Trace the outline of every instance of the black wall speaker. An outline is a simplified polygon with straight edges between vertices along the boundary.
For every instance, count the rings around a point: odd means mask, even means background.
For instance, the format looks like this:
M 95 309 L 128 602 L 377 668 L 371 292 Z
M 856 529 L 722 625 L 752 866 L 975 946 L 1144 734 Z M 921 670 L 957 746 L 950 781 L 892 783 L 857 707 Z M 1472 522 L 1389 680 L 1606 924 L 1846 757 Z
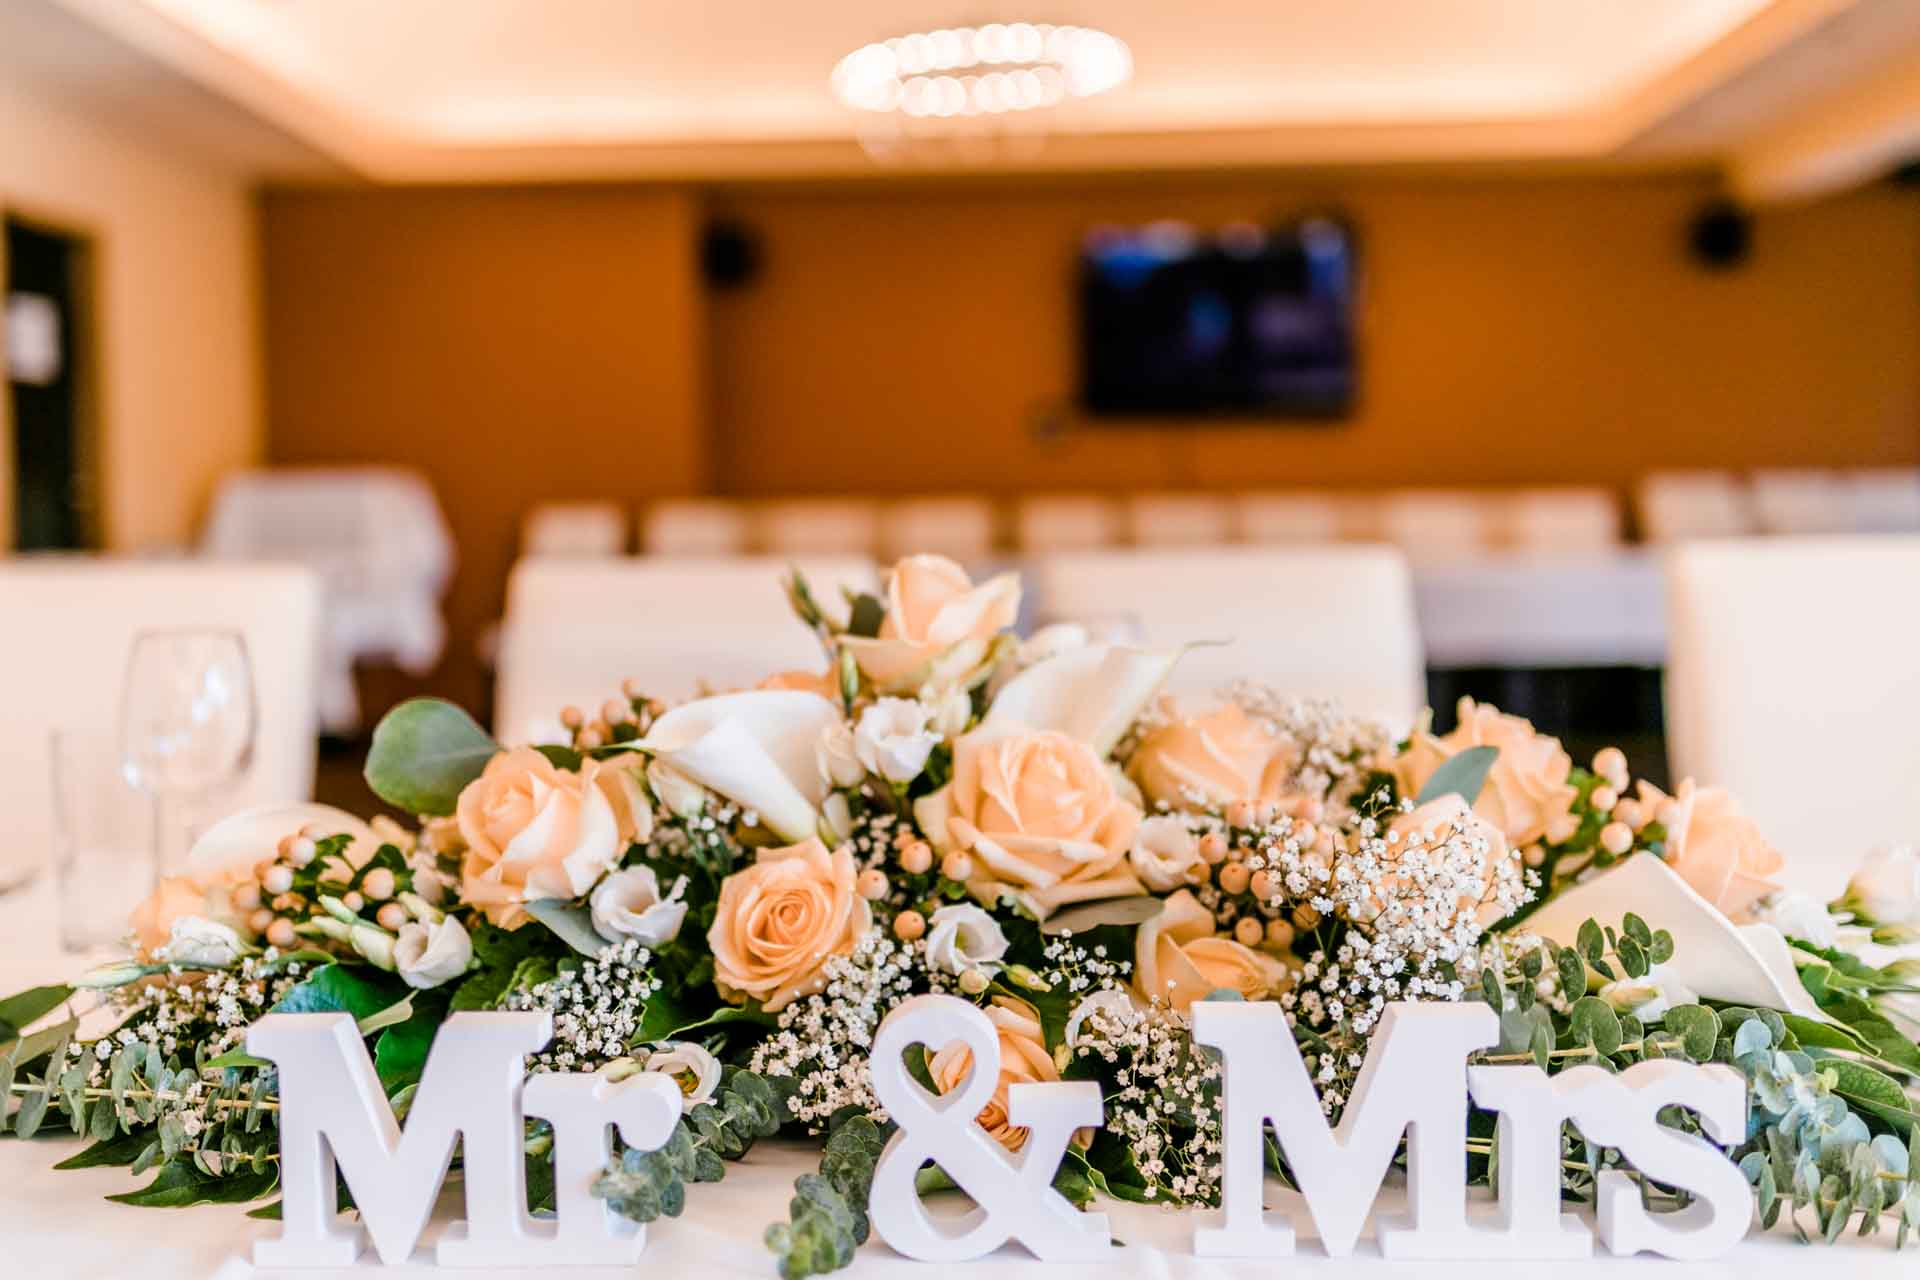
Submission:
M 1708 202 L 1697 211 L 1688 224 L 1687 241 L 1690 254 L 1694 261 L 1708 270 L 1731 270 L 1745 263 L 1751 254 L 1753 230 L 1751 217 L 1742 207 L 1730 200 L 1721 199 Z
M 702 275 L 709 287 L 719 291 L 738 289 L 751 284 L 762 268 L 763 250 L 759 235 L 746 224 L 725 219 L 716 219 L 707 223 L 703 231 L 700 250 Z

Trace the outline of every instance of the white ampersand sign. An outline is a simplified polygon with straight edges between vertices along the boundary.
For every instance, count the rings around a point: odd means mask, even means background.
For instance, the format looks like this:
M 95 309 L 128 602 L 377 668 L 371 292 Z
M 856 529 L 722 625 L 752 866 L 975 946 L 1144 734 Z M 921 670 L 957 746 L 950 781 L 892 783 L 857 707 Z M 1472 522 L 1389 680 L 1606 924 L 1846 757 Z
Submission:
M 1089 1261 L 1111 1257 L 1106 1215 L 1079 1212 L 1050 1184 L 1074 1131 L 1103 1123 L 1100 1087 L 1092 1082 L 1015 1084 L 1009 1088 L 1008 1121 L 1029 1131 L 1018 1154 L 1007 1153 L 974 1119 L 995 1092 L 1001 1057 L 998 1038 L 989 1019 L 971 1003 L 948 995 L 922 995 L 902 1003 L 882 1022 L 871 1049 L 871 1073 L 875 1095 L 898 1126 L 877 1164 L 870 1192 L 870 1221 L 882 1239 L 901 1254 L 923 1261 L 961 1261 L 977 1258 L 1015 1239 L 1043 1261 Z M 908 1073 L 903 1054 L 917 1044 L 936 1050 L 958 1040 L 971 1057 L 970 1073 L 956 1090 L 933 1095 Z M 918 1169 L 933 1160 L 977 1205 L 961 1218 L 938 1219 L 929 1213 L 914 1185 Z

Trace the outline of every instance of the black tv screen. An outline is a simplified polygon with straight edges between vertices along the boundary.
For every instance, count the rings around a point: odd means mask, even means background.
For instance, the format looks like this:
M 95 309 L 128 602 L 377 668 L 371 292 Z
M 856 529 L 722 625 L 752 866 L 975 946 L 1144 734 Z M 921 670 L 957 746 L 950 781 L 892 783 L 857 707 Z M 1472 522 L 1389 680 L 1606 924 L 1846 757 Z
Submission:
M 1335 418 L 1350 412 L 1355 390 L 1354 310 L 1357 257 L 1350 229 L 1339 220 L 1317 216 L 1275 229 L 1242 224 L 1207 232 L 1172 222 L 1136 228 L 1099 228 L 1087 235 L 1080 265 L 1081 403 L 1090 414 L 1123 416 L 1236 414 L 1247 416 Z

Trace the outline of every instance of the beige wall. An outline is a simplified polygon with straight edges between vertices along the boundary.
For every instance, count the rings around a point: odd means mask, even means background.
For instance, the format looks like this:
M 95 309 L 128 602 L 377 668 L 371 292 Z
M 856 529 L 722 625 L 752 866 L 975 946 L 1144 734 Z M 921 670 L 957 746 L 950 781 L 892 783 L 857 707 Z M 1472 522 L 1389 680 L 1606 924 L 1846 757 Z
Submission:
M 1162 179 L 1072 183 L 770 189 L 722 194 L 714 204 L 764 235 L 767 270 L 758 285 L 714 300 L 715 478 L 729 492 L 979 490 L 1596 481 L 1621 486 L 1651 467 L 1873 464 L 1920 462 L 1920 192 L 1883 187 L 1759 215 L 1750 265 L 1714 275 L 1686 260 L 1682 226 L 1715 186 L 1707 176 L 1541 178 L 1414 175 L 1393 177 Z M 1360 399 L 1352 420 L 1327 427 L 1163 421 L 1114 429 L 1083 425 L 1071 411 L 1076 344 L 1073 278 L 1077 241 L 1091 224 L 1181 217 L 1203 225 L 1273 217 L 1315 207 L 1343 208 L 1358 225 L 1364 273 Z M 1037 439 L 1035 425 L 1064 406 L 1065 435 Z
M 128 133 L 0 74 L 0 206 L 93 237 L 102 522 L 107 545 L 122 551 L 180 544 L 193 535 L 218 475 L 230 468 L 257 460 L 262 450 L 257 305 L 257 227 L 249 185 L 237 174 L 197 155 L 170 152 L 154 142 L 152 132 Z M 0 492 L 10 493 L 10 446 L 0 458 Z M 0 548 L 11 538 L 11 518 L 0 531 Z

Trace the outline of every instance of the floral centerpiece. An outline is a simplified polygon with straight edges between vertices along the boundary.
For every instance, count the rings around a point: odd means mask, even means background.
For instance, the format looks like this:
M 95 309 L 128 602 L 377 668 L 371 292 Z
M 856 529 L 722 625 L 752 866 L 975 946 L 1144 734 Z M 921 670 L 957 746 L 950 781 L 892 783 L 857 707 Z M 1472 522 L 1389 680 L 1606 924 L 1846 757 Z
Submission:
M 821 602 L 797 574 L 786 585 L 798 617 L 822 642 L 822 670 L 771 674 L 759 687 L 665 707 L 632 684 L 595 712 L 564 711 L 568 742 L 504 747 L 447 703 L 404 703 L 376 731 L 366 777 L 410 825 L 316 807 L 242 814 L 215 827 L 136 915 L 125 961 L 0 1003 L 0 1128 L 26 1135 L 58 1122 L 93 1140 L 65 1166 L 124 1165 L 153 1179 L 116 1199 L 158 1205 L 260 1200 L 273 1213 L 275 1071 L 242 1050 L 244 1027 L 267 1010 L 351 1012 L 396 1109 L 403 1112 L 442 1020 L 461 1009 L 548 1009 L 555 1031 L 532 1070 L 669 1074 L 682 1085 L 685 1116 L 665 1147 L 619 1151 L 595 1189 L 616 1212 L 640 1221 L 671 1215 L 762 1137 L 810 1134 L 823 1156 L 765 1238 L 787 1278 L 843 1267 L 866 1236 L 866 1190 L 890 1121 L 872 1091 L 867 1054 L 882 1017 L 908 996 L 939 991 L 976 1001 L 998 1031 L 1003 1065 L 979 1124 L 1011 1150 L 1027 1136 L 1008 1121 L 1007 1088 L 1022 1081 L 1096 1080 L 1107 1125 L 1067 1150 L 1054 1184 L 1082 1205 L 1102 1196 L 1177 1206 L 1216 1204 L 1220 1185 L 1220 1064 L 1188 1032 L 1197 1000 L 1275 1000 L 1287 1013 L 1329 1117 L 1341 1114 L 1382 1012 L 1391 1001 L 1487 1001 L 1499 1012 L 1502 1040 L 1483 1060 L 1617 1069 L 1651 1057 L 1731 1063 L 1749 1080 L 1752 1124 L 1735 1149 L 1769 1228 L 1784 1216 L 1804 1238 L 1920 1226 L 1918 962 L 1895 955 L 1920 926 L 1920 852 L 1887 848 L 1869 858 L 1841 900 L 1824 906 L 1776 888 L 1782 858 L 1725 793 L 1684 781 L 1671 795 L 1632 779 L 1617 749 L 1581 765 L 1525 721 L 1463 700 L 1457 729 L 1436 736 L 1425 719 L 1406 740 L 1330 706 L 1243 683 L 1196 701 L 1161 692 L 1181 653 L 1100 645 L 1071 625 L 1015 638 L 1016 576 L 976 584 L 952 561 L 920 555 L 894 565 L 882 595 Z M 1579 1201 L 1620 1154 L 1564 1131 L 1563 1191 Z M 972 1066 L 958 1045 L 908 1063 L 928 1089 L 954 1090 Z M 1477 1181 L 1492 1177 L 1492 1117 L 1473 1113 L 1465 1157 Z M 529 1121 L 528 1187 L 550 1194 L 549 1135 Z M 1678 1206 L 1679 1193 L 1642 1178 L 1650 1202 Z

